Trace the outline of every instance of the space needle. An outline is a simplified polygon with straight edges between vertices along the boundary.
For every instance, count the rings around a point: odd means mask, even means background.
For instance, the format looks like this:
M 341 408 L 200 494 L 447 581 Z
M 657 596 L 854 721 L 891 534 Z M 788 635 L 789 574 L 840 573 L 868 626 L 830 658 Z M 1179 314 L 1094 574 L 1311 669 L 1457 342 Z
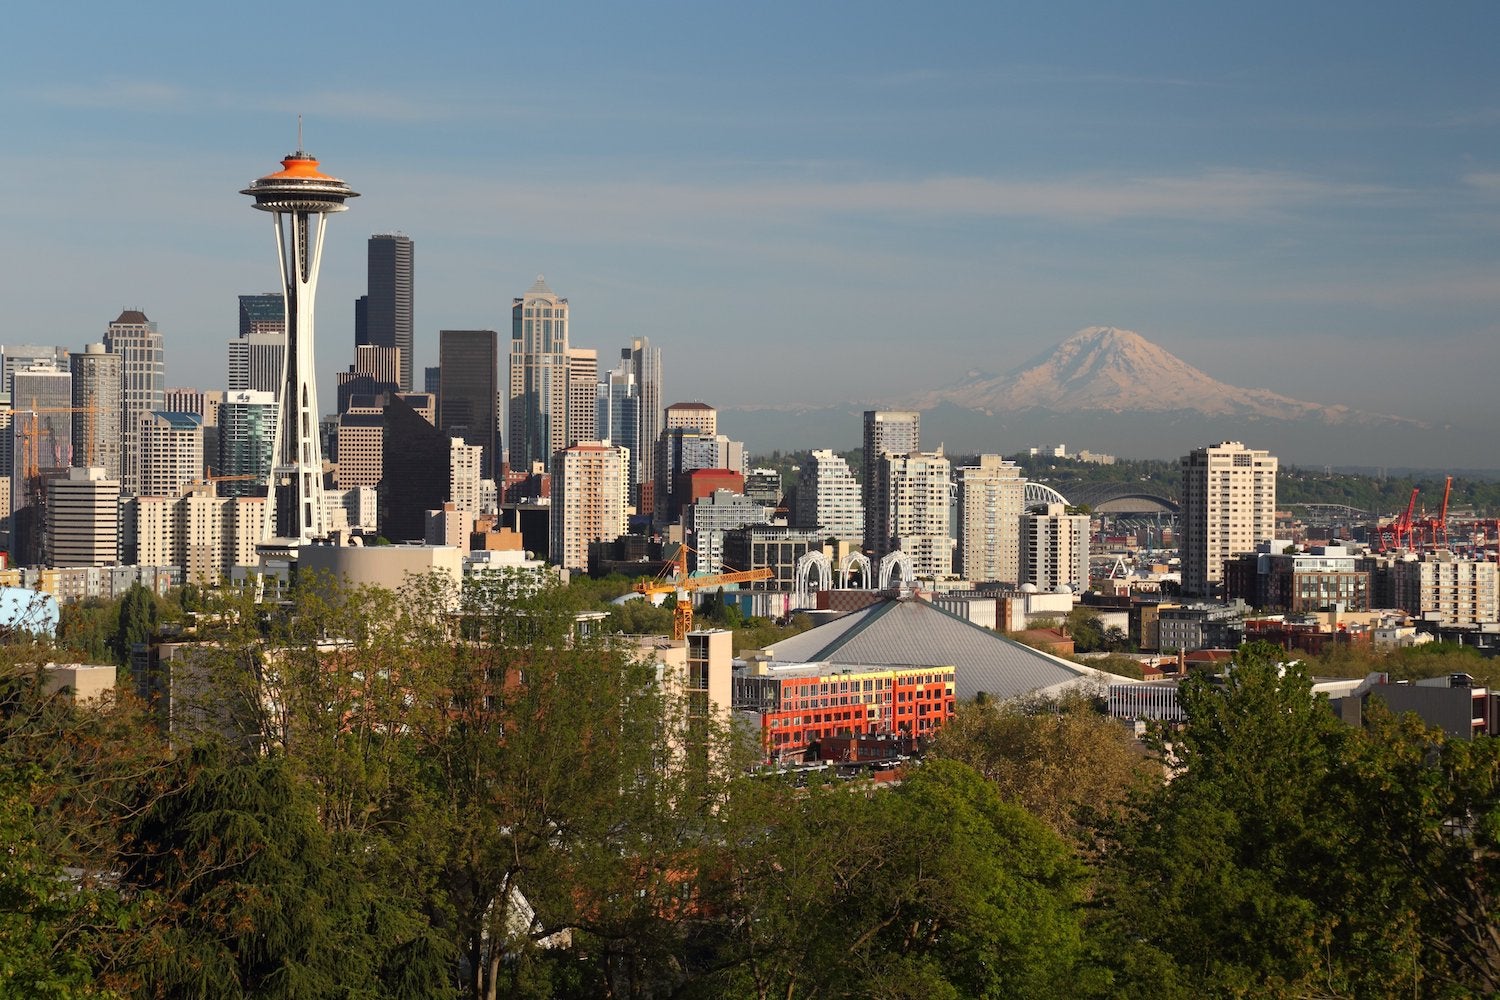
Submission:
M 314 354 L 314 304 L 327 215 L 347 210 L 346 199 L 359 196 L 343 181 L 319 172 L 319 161 L 302 150 L 300 119 L 297 151 L 282 159 L 282 170 L 257 179 L 240 193 L 254 197 L 256 209 L 274 214 L 285 305 L 286 345 L 276 424 L 275 440 L 262 539 L 275 547 L 291 549 L 327 535 Z

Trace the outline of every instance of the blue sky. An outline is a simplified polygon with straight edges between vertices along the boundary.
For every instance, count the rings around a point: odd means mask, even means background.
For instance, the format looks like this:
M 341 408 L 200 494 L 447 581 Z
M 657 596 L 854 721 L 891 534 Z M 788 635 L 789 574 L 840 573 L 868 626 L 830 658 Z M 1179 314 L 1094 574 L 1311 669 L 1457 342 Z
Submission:
M 318 364 L 329 373 L 352 360 L 352 300 L 363 292 L 365 237 L 402 230 L 417 242 L 417 365 L 435 363 L 438 328 L 508 327 L 509 303 L 540 273 L 573 304 L 573 342 L 610 356 L 632 336 L 649 335 L 666 350 L 667 395 L 730 404 L 886 399 L 958 380 L 968 368 L 1003 371 L 1086 325 L 1128 326 L 1223 380 L 1381 412 L 1469 423 L 1494 419 L 1500 212 L 1500 7 L 1492 3 L 1408 4 L 906 4 L 864 3 L 453 5 L 441 3 L 284 5 L 150 4 L 9 10 L 0 97 L 6 131 L 0 279 L 13 342 L 55 342 L 78 350 L 124 307 L 145 309 L 167 336 L 170 384 L 221 385 L 237 294 L 271 289 L 277 281 L 270 222 L 236 192 L 295 146 L 295 114 L 306 116 L 306 148 L 363 195 L 331 222 L 318 303 Z M 283 38 L 283 22 L 306 32 L 301 44 Z

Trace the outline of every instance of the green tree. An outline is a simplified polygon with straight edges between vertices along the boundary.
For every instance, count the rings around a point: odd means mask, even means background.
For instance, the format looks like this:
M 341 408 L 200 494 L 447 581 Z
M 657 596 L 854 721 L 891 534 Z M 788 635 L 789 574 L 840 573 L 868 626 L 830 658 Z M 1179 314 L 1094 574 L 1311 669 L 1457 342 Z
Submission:
M 126 663 L 135 644 L 147 642 L 155 630 L 159 620 L 159 601 L 153 592 L 139 583 L 134 583 L 126 592 L 120 603 L 113 643 L 113 648 L 118 664 Z

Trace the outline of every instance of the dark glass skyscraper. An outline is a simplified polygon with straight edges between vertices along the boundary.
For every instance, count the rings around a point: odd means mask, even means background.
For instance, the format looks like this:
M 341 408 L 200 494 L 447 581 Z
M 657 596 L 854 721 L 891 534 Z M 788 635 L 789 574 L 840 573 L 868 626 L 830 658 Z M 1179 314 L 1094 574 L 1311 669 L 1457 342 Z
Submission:
M 498 478 L 500 452 L 496 411 L 498 384 L 498 333 L 492 330 L 444 330 L 440 332 L 439 412 L 437 426 L 448 436 L 463 438 L 466 444 L 482 446 L 481 477 Z
M 400 350 L 400 386 L 403 391 L 413 391 L 413 287 L 414 245 L 410 238 L 402 234 L 378 234 L 370 237 L 368 244 L 367 294 L 362 324 L 359 320 L 359 307 L 356 308 L 357 326 L 356 343 L 382 347 L 394 347 Z
M 398 397 L 389 401 L 384 409 L 382 452 L 382 477 L 378 487 L 377 514 L 380 534 L 393 542 L 425 538 L 425 511 L 440 508 L 450 497 L 451 457 L 448 436 L 428 422 L 405 399 Z

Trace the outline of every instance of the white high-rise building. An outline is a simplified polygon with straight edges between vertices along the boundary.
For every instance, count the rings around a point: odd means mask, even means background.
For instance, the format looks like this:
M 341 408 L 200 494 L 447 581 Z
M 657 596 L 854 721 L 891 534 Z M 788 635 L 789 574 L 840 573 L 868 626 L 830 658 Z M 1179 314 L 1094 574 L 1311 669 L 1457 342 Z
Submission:
M 940 580 L 952 576 L 955 541 L 950 532 L 949 511 L 951 464 L 941 450 L 932 453 L 886 454 L 875 461 L 871 477 L 875 487 L 873 494 L 878 504 L 873 521 L 867 509 L 867 523 L 873 523 L 874 535 L 865 537 L 864 544 L 876 560 L 893 551 L 902 551 L 912 560 L 914 573 L 920 579 Z
M 228 361 L 227 386 L 230 391 L 264 391 L 274 393 L 279 391 L 285 362 L 286 338 L 285 333 L 267 332 L 253 332 L 228 342 Z
M 50 501 L 47 526 L 51 565 L 58 567 L 99 567 L 119 564 L 121 483 L 108 477 L 103 467 L 79 468 L 68 469 L 68 477 L 49 481 Z
M 1020 582 L 1033 584 L 1043 592 L 1059 591 L 1065 585 L 1077 593 L 1087 588 L 1089 581 L 1089 517 L 1085 515 L 1070 515 L 1063 504 L 1048 504 L 1044 513 L 1024 514 L 1020 517 Z
M 865 514 L 863 537 L 866 549 L 876 549 L 881 555 L 890 550 L 879 541 L 887 519 L 892 497 L 877 495 L 877 473 L 881 458 L 887 454 L 910 455 L 920 450 L 920 414 L 915 411 L 888 411 L 870 410 L 863 413 L 863 483 L 862 498 Z
M 1182 591 L 1187 596 L 1211 597 L 1223 579 L 1223 562 L 1237 555 L 1254 552 L 1259 543 L 1273 539 L 1275 523 L 1277 459 L 1264 450 L 1247 449 L 1241 442 L 1228 441 L 1196 450 L 1179 460 L 1182 476 L 1179 548 L 1181 555 Z
M 589 543 L 596 541 L 611 541 L 624 534 L 627 526 L 628 452 L 624 449 L 596 442 L 582 442 L 555 454 L 551 466 L 550 523 L 550 562 L 571 570 L 587 571 Z
M 653 509 L 652 498 L 642 496 L 640 491 L 653 489 L 656 478 L 656 444 L 662 428 L 662 407 L 664 398 L 661 349 L 650 346 L 648 337 L 633 338 L 630 348 L 622 350 L 622 360 L 628 363 L 638 395 L 637 433 L 634 441 L 615 441 L 629 448 L 638 461 L 637 469 L 633 480 L 636 492 L 630 497 L 640 511 Z
M 599 375 L 598 350 L 589 348 L 570 348 L 567 352 L 568 386 L 567 440 L 570 444 L 580 441 L 600 439 L 596 430 Z M 628 447 L 630 442 L 614 442 Z
M 569 406 L 568 360 L 568 300 L 555 295 L 541 275 L 523 296 L 514 299 L 509 381 L 507 450 L 511 469 L 529 469 L 535 461 L 549 465 L 554 454 L 568 445 L 567 419 Z
M 818 530 L 832 537 L 846 539 L 862 539 L 865 523 L 865 514 L 861 496 L 861 487 L 842 457 L 827 449 L 812 451 L 810 460 L 798 473 L 796 500 L 796 526 Z
M 979 465 L 962 467 L 958 471 L 957 536 L 957 573 L 971 582 L 1001 581 L 1014 584 L 1021 582 L 1021 518 L 1025 511 L 1025 482 L 1018 467 L 996 455 L 980 455 Z
M 103 340 L 106 351 L 122 358 L 121 414 L 123 489 L 135 494 L 142 491 L 140 459 L 140 427 L 147 414 L 161 409 L 164 403 L 165 373 L 164 341 L 156 326 L 140 310 L 125 310 L 108 327 Z
M 204 473 L 203 428 L 201 417 L 196 414 L 153 412 L 142 419 L 139 434 L 141 452 L 139 457 L 140 495 L 178 498 L 190 484 L 201 479 Z
M 257 545 L 262 539 L 265 497 L 218 497 L 211 483 L 193 485 L 181 496 L 143 496 L 126 501 L 130 512 L 127 520 L 135 526 L 134 548 L 138 565 L 182 567 L 187 582 L 214 585 L 228 576 L 231 567 L 257 565 Z
M 471 515 L 482 513 L 480 500 L 481 466 L 483 451 L 482 446 L 465 444 L 463 438 L 450 438 L 450 472 L 449 495 L 450 502 L 460 511 L 464 511 Z

